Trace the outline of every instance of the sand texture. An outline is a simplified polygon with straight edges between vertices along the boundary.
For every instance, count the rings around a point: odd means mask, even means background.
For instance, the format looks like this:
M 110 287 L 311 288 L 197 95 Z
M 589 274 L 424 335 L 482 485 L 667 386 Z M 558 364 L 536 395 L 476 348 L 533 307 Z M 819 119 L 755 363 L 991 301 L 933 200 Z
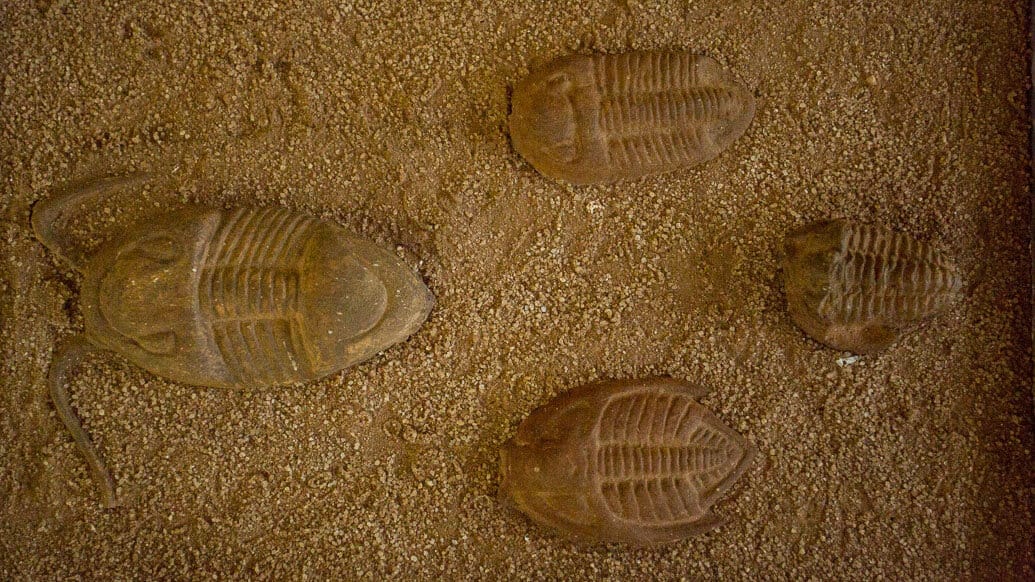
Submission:
M 1035 579 L 1029 172 L 1027 8 L 1024 2 L 945 0 L 873 3 L 728 1 L 388 2 L 92 2 L 8 0 L 0 5 L 0 574 L 2 579 L 502 579 Z M 136 220 L 188 203 L 233 207 L 282 207 L 332 221 L 393 250 L 437 296 L 430 318 L 409 340 L 352 369 L 304 385 L 249 391 L 192 387 L 154 376 L 115 354 L 91 357 L 70 373 L 72 402 L 113 473 L 123 507 L 104 511 L 85 462 L 51 405 L 45 379 L 55 346 L 83 330 L 82 275 L 35 240 L 29 221 L 34 201 L 134 170 L 150 174 L 145 184 L 119 189 L 72 221 L 72 233 L 86 253 Z M 709 389 L 699 402 L 758 448 L 753 464 L 712 510 L 729 521 L 708 534 L 649 550 L 573 544 L 497 503 L 499 451 L 529 412 L 567 390 L 592 381 L 665 374 Z M 705 165 L 605 186 L 575 186 L 544 178 L 514 151 L 507 136 L 509 92 L 529 71 L 563 54 L 632 50 L 689 50 L 712 56 L 755 94 L 756 114 L 745 134 Z M 955 261 L 965 282 L 959 302 L 883 351 L 853 360 L 804 336 L 787 313 L 779 269 L 784 235 L 810 222 L 833 217 L 880 225 L 935 246 Z

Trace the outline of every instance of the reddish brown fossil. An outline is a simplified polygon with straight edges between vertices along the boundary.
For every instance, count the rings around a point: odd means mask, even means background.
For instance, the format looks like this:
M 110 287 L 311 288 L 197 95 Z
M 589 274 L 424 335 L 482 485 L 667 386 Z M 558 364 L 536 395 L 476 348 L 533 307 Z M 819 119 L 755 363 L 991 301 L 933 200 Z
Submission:
M 227 388 L 252 388 L 288 384 L 320 378 L 364 360 L 413 334 L 429 314 L 434 298 L 415 273 L 387 249 L 353 235 L 333 223 L 278 208 L 228 210 L 192 206 L 143 221 L 88 256 L 76 251 L 60 227 L 70 213 L 117 185 L 143 180 L 138 176 L 103 182 L 37 204 L 32 221 L 38 238 L 54 252 L 72 261 L 84 274 L 81 297 L 86 333 L 56 355 L 49 378 L 56 408 L 86 456 L 108 506 L 116 503 L 112 479 L 69 404 L 65 386 L 66 371 L 91 349 L 110 350 L 157 375 L 187 384 Z
M 583 386 L 558 397 L 531 413 L 501 453 L 501 498 L 537 522 L 581 540 L 626 543 L 640 545 L 671 542 L 711 530 L 722 523 L 709 509 L 742 475 L 753 458 L 755 448 L 696 401 L 702 391 L 669 377 L 644 380 L 614 381 Z
M 942 311 L 961 294 L 962 279 L 956 265 L 932 246 L 883 228 L 834 220 L 811 224 L 789 234 L 786 240 L 783 267 L 789 313 L 795 322 L 812 338 L 834 348 L 864 354 L 883 349 L 917 323 Z
M 683 52 L 653 52 L 638 51 L 621 54 L 575 55 L 559 58 L 530 74 L 514 88 L 509 126 L 512 142 L 516 150 L 544 175 L 578 184 L 605 183 L 662 173 L 702 163 L 713 158 L 743 134 L 754 116 L 755 104 L 752 93 L 735 80 L 711 57 Z

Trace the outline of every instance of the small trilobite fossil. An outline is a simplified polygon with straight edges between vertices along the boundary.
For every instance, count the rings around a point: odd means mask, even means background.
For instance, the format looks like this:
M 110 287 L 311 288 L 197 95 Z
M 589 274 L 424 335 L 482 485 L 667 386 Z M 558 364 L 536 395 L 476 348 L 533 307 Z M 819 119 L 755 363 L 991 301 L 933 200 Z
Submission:
M 425 321 L 433 305 L 433 296 L 416 274 L 392 253 L 329 222 L 277 208 L 228 210 L 192 206 L 139 222 L 89 255 L 77 250 L 60 224 L 115 186 L 143 182 L 139 175 L 97 183 L 38 203 L 33 211 L 33 226 L 40 241 L 84 273 L 80 297 L 86 332 L 56 354 L 48 380 L 57 411 L 85 455 L 107 506 L 116 504 L 113 479 L 70 406 L 65 383 L 68 370 L 90 351 L 100 349 L 117 353 L 150 372 L 185 384 L 230 388 L 257 388 L 317 379 L 364 360 L 409 336 Z
M 744 133 L 754 116 L 755 104 L 753 95 L 745 86 L 733 80 L 723 67 L 710 57 L 683 52 L 635 52 L 620 54 L 572 55 L 557 59 L 518 82 L 514 90 L 509 125 L 513 147 L 540 172 L 550 177 L 578 184 L 606 183 L 662 173 L 710 161 Z
M 864 354 L 880 350 L 891 344 L 904 330 L 944 309 L 961 294 L 962 279 L 955 265 L 934 247 L 899 233 L 873 226 L 834 220 L 815 223 L 790 233 L 786 240 L 783 266 L 789 312 L 796 324 L 817 341 L 838 349 Z
M 729 428 L 696 400 L 702 391 L 682 382 L 664 377 L 644 380 L 614 381 L 583 386 L 558 397 L 532 412 L 502 450 L 500 498 L 538 522 L 580 540 L 595 542 L 620 542 L 638 545 L 671 542 L 711 530 L 723 521 L 708 510 L 747 469 L 755 452 L 753 445 Z

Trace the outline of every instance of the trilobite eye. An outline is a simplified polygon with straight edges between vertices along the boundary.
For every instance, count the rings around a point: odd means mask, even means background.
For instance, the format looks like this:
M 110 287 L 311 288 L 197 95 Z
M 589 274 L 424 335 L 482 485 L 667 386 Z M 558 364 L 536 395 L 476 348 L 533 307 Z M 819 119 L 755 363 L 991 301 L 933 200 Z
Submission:
M 804 260 L 810 267 L 810 268 L 816 272 L 825 274 L 828 270 L 826 268 L 835 257 L 836 253 L 833 251 L 820 251 L 808 255 Z
M 555 415 L 549 423 L 544 426 L 539 434 L 540 442 L 551 443 L 561 443 L 568 440 L 572 435 L 572 431 L 585 424 L 585 416 L 589 407 L 584 402 L 579 402 L 572 405 Z
M 567 477 L 573 478 L 577 475 L 578 471 L 578 467 L 577 463 L 573 462 L 568 462 L 564 467 L 564 472 Z
M 137 245 L 135 249 L 137 253 L 154 261 L 160 264 L 165 264 L 171 262 L 177 258 L 179 254 L 175 241 L 169 236 L 159 234 L 142 239 Z
M 547 427 L 547 428 L 540 430 L 535 436 L 534 442 L 539 446 L 543 448 L 551 448 L 559 439 L 559 434 L 551 427 Z
M 560 442 L 564 440 L 565 433 L 564 428 L 557 423 L 553 423 L 541 428 L 537 435 L 537 441 L 540 447 L 547 449 L 555 449 Z
M 577 156 L 577 149 L 575 143 L 570 140 L 555 144 L 548 149 L 548 153 L 558 161 L 569 162 L 573 162 Z
M 176 336 L 174 332 L 170 331 L 163 331 L 139 337 L 135 341 L 144 350 L 152 354 L 165 355 L 172 353 L 176 346 Z
M 565 92 L 571 87 L 571 82 L 567 73 L 557 73 L 552 75 L 546 79 L 546 84 L 554 91 Z

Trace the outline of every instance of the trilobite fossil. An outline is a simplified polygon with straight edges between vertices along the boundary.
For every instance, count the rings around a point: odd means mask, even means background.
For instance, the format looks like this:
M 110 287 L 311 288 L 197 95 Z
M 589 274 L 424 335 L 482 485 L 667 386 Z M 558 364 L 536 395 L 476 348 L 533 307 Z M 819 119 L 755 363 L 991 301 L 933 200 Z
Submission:
M 636 52 L 620 54 L 575 55 L 559 58 L 526 76 L 514 89 L 509 124 L 513 147 L 543 175 L 578 184 L 605 183 L 663 173 L 711 160 L 745 132 L 755 113 L 753 93 L 736 81 L 712 58 L 685 52 Z
M 790 233 L 786 239 L 783 266 L 789 312 L 796 324 L 814 339 L 831 347 L 861 354 L 871 353 L 887 347 L 903 332 L 917 323 L 942 311 L 961 295 L 962 278 L 954 263 L 932 246 L 896 232 L 873 226 L 832 220 L 812 224 Z
M 539 523 L 580 540 L 594 542 L 619 542 L 642 545 L 671 542 L 711 530 L 722 523 L 709 509 L 745 472 L 755 453 L 755 448 L 696 401 L 702 391 L 669 377 L 644 380 L 614 381 L 583 386 L 564 394 L 531 413 L 502 451 L 500 497 Z
M 190 385 L 227 388 L 259 388 L 317 379 L 364 360 L 411 335 L 427 317 L 435 300 L 417 275 L 389 251 L 330 222 L 278 208 L 225 210 L 192 206 L 144 220 L 87 255 L 76 248 L 62 226 L 75 212 L 116 186 L 143 182 L 144 175 L 101 181 L 36 204 L 32 219 L 37 237 L 52 251 L 68 260 L 84 274 L 80 298 L 86 331 L 55 354 L 48 381 L 57 411 L 87 459 L 107 506 L 116 505 L 114 481 L 71 407 L 65 386 L 68 370 L 91 350 L 108 350 L 157 375 Z

